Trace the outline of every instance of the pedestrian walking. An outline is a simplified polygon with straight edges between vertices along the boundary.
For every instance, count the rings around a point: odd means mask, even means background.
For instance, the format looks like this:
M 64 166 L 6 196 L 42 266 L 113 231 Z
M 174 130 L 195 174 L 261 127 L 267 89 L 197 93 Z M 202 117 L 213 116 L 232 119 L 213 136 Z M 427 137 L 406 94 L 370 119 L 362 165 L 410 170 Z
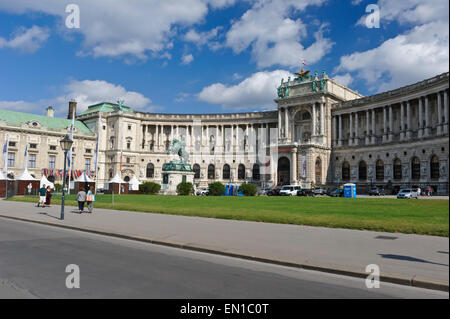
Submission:
M 77 198 L 80 215 L 81 214 L 84 212 L 84 207 L 86 200 L 86 193 L 83 187 L 80 187 L 79 191 L 77 195 Z
M 45 206 L 46 204 L 49 208 L 51 205 L 51 203 L 52 191 L 50 187 L 51 186 L 48 186 L 46 192 L 46 199 Z
M 39 201 L 37 205 L 37 207 L 40 207 L 42 204 L 42 207 L 45 207 L 46 197 L 46 191 L 47 191 L 45 187 L 46 185 L 44 184 L 39 190 L 39 194 L 40 196 Z
M 93 204 L 95 201 L 95 190 L 94 186 L 91 186 L 87 193 L 86 199 L 88 211 L 88 213 L 92 213 L 93 209 Z

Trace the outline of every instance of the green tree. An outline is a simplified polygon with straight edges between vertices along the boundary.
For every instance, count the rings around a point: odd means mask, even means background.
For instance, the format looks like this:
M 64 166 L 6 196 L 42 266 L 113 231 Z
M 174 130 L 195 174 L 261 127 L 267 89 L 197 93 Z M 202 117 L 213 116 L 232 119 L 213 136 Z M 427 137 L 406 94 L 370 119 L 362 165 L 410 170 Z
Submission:
M 214 182 L 214 183 L 209 184 L 209 195 L 216 196 L 220 196 L 225 194 L 225 187 L 222 183 L 218 182 Z
M 160 191 L 161 187 L 161 185 L 157 183 L 151 182 L 145 182 L 147 183 L 140 184 L 139 187 L 140 192 L 146 194 L 156 194 Z
M 241 186 L 242 192 L 244 196 L 255 196 L 257 192 L 257 187 L 253 184 L 242 184 Z
M 184 196 L 193 194 L 194 191 L 193 184 L 189 182 L 182 182 L 177 185 L 177 194 L 180 195 Z

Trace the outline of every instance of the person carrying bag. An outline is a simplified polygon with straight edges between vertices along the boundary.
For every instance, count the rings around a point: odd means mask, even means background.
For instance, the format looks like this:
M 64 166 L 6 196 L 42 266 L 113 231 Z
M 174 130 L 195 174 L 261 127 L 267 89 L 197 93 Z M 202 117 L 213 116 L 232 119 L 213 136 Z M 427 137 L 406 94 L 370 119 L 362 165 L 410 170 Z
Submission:
M 92 185 L 87 193 L 86 199 L 88 211 L 88 213 L 92 213 L 93 209 L 93 204 L 95 200 L 95 190 L 93 186 Z

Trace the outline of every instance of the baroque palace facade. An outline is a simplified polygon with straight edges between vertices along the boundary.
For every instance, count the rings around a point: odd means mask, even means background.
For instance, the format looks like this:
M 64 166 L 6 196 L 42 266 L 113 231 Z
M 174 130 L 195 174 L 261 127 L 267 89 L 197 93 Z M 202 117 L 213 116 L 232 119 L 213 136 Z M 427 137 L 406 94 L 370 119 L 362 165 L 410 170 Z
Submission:
M 306 72 L 293 79 L 282 80 L 278 90 L 277 109 L 272 111 L 213 114 L 168 114 L 136 112 L 121 103 L 99 103 L 76 115 L 74 138 L 74 171 L 92 171 L 97 138 L 99 133 L 99 151 L 98 180 L 100 188 L 118 172 L 126 182 L 134 175 L 141 181 L 162 182 L 162 165 L 174 158 L 168 151 L 174 138 L 185 142 L 195 176 L 194 182 L 202 188 L 213 181 L 236 184 L 251 182 L 263 187 L 279 184 L 295 184 L 307 187 L 314 185 L 341 185 L 347 182 L 355 183 L 362 193 L 372 186 L 382 186 L 394 192 L 401 187 L 430 186 L 439 194 L 448 194 L 449 141 L 448 120 L 449 72 L 405 87 L 366 97 L 336 82 L 325 74 L 309 76 Z M 8 173 L 11 178 L 17 177 L 23 170 L 25 145 L 29 145 L 28 170 L 39 179 L 44 172 L 51 181 L 58 182 L 63 165 L 63 155 L 58 141 L 70 131 L 72 113 L 76 111 L 76 102 L 70 102 L 67 119 L 55 118 L 50 106 L 46 116 L 4 110 L 0 110 L 0 141 L 4 142 L 7 136 L 10 142 L 8 156 Z M 99 116 L 103 122 L 99 126 Z

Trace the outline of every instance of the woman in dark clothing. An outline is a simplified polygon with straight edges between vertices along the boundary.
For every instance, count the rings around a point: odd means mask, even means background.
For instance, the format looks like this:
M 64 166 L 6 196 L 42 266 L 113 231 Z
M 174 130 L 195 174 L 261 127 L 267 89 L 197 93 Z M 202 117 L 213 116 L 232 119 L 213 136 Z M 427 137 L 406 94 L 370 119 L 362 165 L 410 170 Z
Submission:
M 45 205 L 49 207 L 50 207 L 51 203 L 52 192 L 50 186 L 48 186 L 46 192 L 46 200 Z

